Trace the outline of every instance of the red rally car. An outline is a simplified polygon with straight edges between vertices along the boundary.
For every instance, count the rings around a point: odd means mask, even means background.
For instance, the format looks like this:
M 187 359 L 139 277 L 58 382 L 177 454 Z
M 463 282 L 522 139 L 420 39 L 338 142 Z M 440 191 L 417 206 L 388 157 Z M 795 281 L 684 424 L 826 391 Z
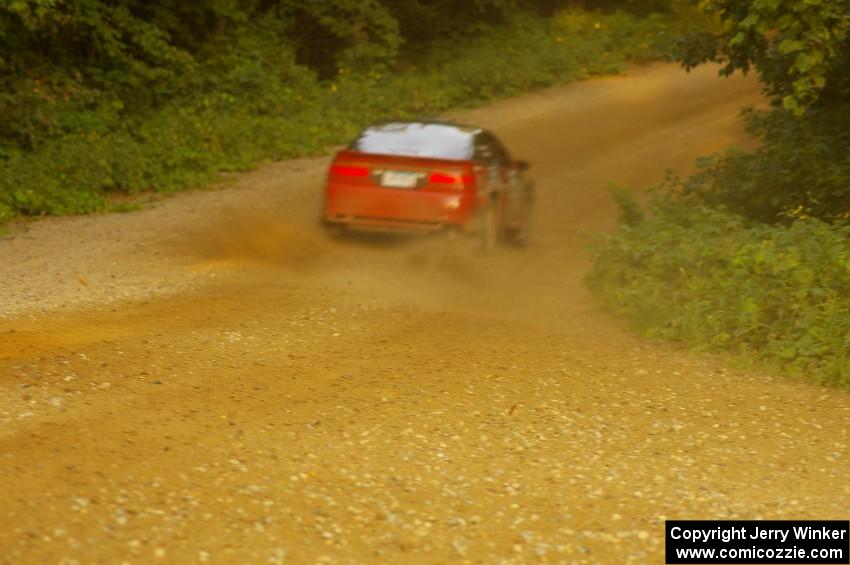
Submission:
M 330 227 L 408 232 L 448 230 L 478 234 L 484 247 L 492 246 L 499 237 L 521 243 L 527 238 L 534 191 L 533 184 L 526 174 L 528 163 L 513 159 L 492 133 L 480 128 L 439 121 L 393 121 L 371 126 L 364 130 L 350 146 L 336 155 L 330 167 L 324 197 L 323 223 Z

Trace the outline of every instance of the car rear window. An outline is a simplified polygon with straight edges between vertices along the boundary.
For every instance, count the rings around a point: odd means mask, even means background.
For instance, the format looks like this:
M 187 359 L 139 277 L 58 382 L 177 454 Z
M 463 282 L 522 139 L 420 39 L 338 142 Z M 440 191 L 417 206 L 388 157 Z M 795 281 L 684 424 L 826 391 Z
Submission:
M 370 127 L 363 131 L 352 145 L 352 149 L 363 152 L 377 154 L 452 160 L 467 160 L 473 157 L 473 139 L 478 130 L 471 128 L 447 124 L 427 123 L 393 122 Z

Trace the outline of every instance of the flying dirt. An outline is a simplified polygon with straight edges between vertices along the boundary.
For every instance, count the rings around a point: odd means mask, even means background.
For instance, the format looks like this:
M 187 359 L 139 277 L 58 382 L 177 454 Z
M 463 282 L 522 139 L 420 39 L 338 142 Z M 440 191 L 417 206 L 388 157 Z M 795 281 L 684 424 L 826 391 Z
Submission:
M 16 228 L 0 245 L 0 557 L 3 563 L 663 563 L 664 519 L 845 519 L 850 502 L 847 393 L 780 378 L 764 370 L 735 368 L 726 359 L 637 338 L 601 308 L 582 283 L 593 233 L 614 229 L 618 213 L 607 189 L 612 183 L 639 189 L 663 180 L 667 168 L 686 175 L 697 156 L 748 142 L 737 115 L 743 106 L 761 103 L 754 77 L 718 78 L 716 66 L 688 73 L 662 64 L 633 69 L 625 76 L 564 86 L 462 113 L 455 117 L 494 130 L 515 154 L 528 158 L 538 191 L 531 245 L 478 257 L 444 239 L 357 235 L 334 240 L 318 224 L 326 158 L 274 163 L 224 178 L 222 190 L 182 194 L 130 214 L 52 219 Z

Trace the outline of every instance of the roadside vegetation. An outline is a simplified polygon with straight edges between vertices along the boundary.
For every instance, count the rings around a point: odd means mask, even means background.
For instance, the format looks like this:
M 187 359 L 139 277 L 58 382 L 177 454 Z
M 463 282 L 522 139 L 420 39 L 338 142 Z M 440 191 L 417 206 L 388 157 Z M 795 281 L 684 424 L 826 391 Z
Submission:
M 686 180 L 673 179 L 657 190 L 649 211 L 640 210 L 630 198 L 619 193 L 623 214 L 619 232 L 602 239 L 588 281 L 615 310 L 628 316 L 644 334 L 683 341 L 698 348 L 746 352 L 823 383 L 850 385 L 850 117 L 850 3 L 845 0 L 758 2 L 723 0 L 710 4 L 726 22 L 722 33 L 697 33 L 681 44 L 680 58 L 688 67 L 710 60 L 725 62 L 727 71 L 756 69 L 774 106 L 772 110 L 744 114 L 751 131 L 762 143 L 751 153 L 734 150 L 701 159 L 697 173 Z
M 575 2 L 540 0 L 524 2 L 521 8 L 509 0 L 483 0 L 478 2 L 346 0 L 311 2 L 245 0 L 183 4 L 162 0 L 16 0 L 0 6 L 0 223 L 21 216 L 87 213 L 110 209 L 110 195 L 150 191 L 167 192 L 206 185 L 218 171 L 242 170 L 261 160 L 315 155 L 350 138 L 363 124 L 381 118 L 436 114 L 541 87 L 621 71 L 627 62 L 661 58 L 679 33 L 697 30 L 706 21 L 693 18 L 693 10 L 674 1 L 630 0 L 593 3 L 602 10 L 588 11 Z

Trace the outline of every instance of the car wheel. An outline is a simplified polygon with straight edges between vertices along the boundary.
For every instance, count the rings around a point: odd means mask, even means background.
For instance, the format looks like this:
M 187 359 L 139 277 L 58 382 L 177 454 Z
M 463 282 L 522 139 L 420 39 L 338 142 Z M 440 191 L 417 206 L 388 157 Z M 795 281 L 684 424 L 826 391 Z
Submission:
M 510 229 L 507 234 L 508 241 L 512 244 L 518 247 L 525 247 L 529 245 L 530 235 L 530 219 L 527 215 L 524 219 L 521 227 L 515 227 Z
M 498 219 L 496 211 L 496 207 L 494 202 L 489 202 L 484 208 L 481 213 L 480 222 L 479 239 L 480 249 L 484 254 L 492 252 L 496 245 L 499 235 L 499 230 Z
M 507 239 L 510 244 L 516 247 L 527 247 L 529 244 L 529 238 L 527 228 L 511 228 L 507 234 Z
M 530 200 L 527 200 L 524 205 L 522 219 L 519 226 L 510 228 L 506 234 L 508 241 L 514 245 L 520 247 L 524 247 L 529 245 L 530 236 L 532 221 L 532 212 Z

